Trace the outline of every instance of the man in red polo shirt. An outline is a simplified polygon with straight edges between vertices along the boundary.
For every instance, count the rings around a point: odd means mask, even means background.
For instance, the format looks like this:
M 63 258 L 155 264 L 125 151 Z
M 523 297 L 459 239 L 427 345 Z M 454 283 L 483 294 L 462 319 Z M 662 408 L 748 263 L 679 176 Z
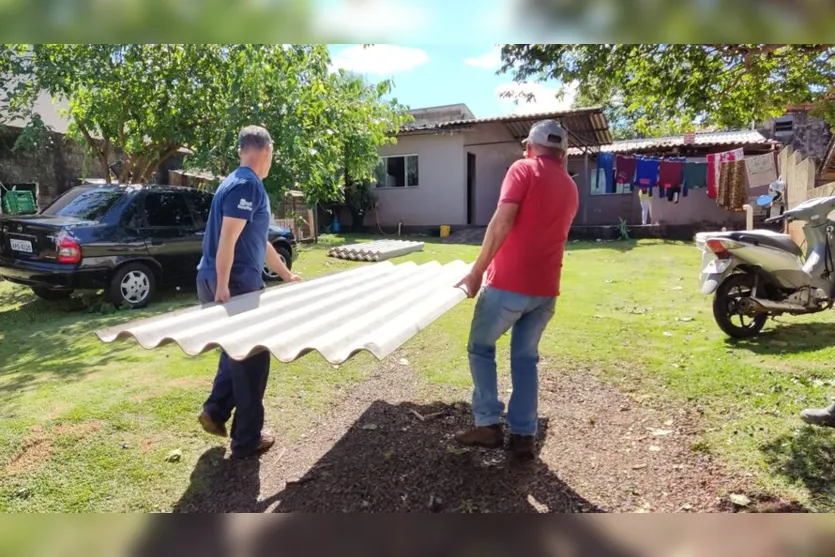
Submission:
M 462 445 L 495 448 L 502 446 L 504 439 L 500 423 L 504 405 L 498 395 L 495 350 L 497 340 L 511 328 L 511 374 L 513 390 L 509 401 L 507 419 L 510 431 L 510 449 L 521 458 L 534 457 L 534 438 L 537 428 L 539 342 L 546 326 L 554 314 L 559 289 L 564 250 L 570 227 L 578 208 L 578 193 L 576 185 L 565 169 L 566 131 L 554 120 L 544 120 L 533 125 L 525 142 L 525 157 L 510 166 L 503 183 L 497 209 L 488 226 L 480 254 L 471 271 L 457 286 L 465 286 L 470 297 L 481 291 L 476 305 L 468 343 L 469 364 L 474 383 L 472 404 L 476 428 L 455 435 Z M 480 289 L 486 271 L 486 287 Z

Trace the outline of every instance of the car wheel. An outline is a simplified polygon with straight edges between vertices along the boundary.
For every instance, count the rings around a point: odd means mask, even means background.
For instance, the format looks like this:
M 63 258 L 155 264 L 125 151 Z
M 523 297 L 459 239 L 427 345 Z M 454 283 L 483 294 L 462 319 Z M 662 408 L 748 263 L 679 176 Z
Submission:
M 115 306 L 124 306 L 136 309 L 146 307 L 155 293 L 155 277 L 153 272 L 147 265 L 140 263 L 130 263 L 119 268 L 111 280 L 109 292 L 109 299 Z
M 72 295 L 72 290 L 58 290 L 41 287 L 32 287 L 33 293 L 40 298 L 50 301 L 56 301 L 68 299 Z
M 288 269 L 292 269 L 292 257 L 289 251 L 284 246 L 274 246 L 277 252 Z M 262 274 L 264 282 L 273 282 L 281 279 L 279 275 L 275 272 L 265 263 L 263 269 Z

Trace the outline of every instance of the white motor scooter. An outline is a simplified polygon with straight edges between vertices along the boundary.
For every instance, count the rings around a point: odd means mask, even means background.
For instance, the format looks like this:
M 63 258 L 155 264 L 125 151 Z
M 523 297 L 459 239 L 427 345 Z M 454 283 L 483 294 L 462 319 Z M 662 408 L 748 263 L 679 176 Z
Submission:
M 754 337 L 761 332 L 768 318 L 784 314 L 800 315 L 819 312 L 831 308 L 835 299 L 835 269 L 832 246 L 835 223 L 829 216 L 835 209 L 835 196 L 810 199 L 779 215 L 769 218 L 765 222 L 779 222 L 804 221 L 803 231 L 807 248 L 805 254 L 789 235 L 762 229 L 738 231 L 698 233 L 695 241 L 702 254 L 701 292 L 706 295 L 714 294 L 713 311 L 716 324 L 730 337 L 741 339 Z

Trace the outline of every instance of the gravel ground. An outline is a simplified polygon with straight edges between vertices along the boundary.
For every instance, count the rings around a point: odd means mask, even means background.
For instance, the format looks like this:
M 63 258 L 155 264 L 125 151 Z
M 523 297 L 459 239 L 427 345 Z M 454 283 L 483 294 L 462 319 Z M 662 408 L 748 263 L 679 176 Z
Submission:
M 709 455 L 690 448 L 699 438 L 700 415 L 697 408 L 660 409 L 637 404 L 614 388 L 603 385 L 583 370 L 562 373 L 543 362 L 541 373 L 539 458 L 529 463 L 514 462 L 503 450 L 462 449 L 451 438 L 452 434 L 472 423 L 466 391 L 425 387 L 407 365 L 389 365 L 355 390 L 313 429 L 295 443 L 278 445 L 259 460 L 229 461 L 223 448 L 213 448 L 202 456 L 192 476 L 192 484 L 174 510 L 187 512 L 489 512 L 706 512 L 743 510 L 726 499 L 729 493 L 746 494 L 751 501 L 745 510 L 786 511 L 803 510 L 785 501 L 752 495 L 747 479 L 732 475 Z

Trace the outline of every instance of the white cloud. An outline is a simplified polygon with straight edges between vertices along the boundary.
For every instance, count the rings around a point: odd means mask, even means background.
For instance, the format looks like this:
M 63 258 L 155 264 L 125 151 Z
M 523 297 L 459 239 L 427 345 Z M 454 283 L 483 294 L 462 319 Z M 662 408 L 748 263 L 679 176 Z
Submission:
M 411 1 L 369 0 L 341 0 L 338 4 L 330 6 L 336 2 L 328 2 L 327 9 L 317 10 L 315 23 L 317 31 L 329 37 L 337 36 L 364 42 L 404 41 L 425 29 L 430 22 L 430 14 L 427 8 Z
M 497 46 L 490 51 L 482 55 L 475 57 L 465 59 L 464 62 L 466 65 L 484 69 L 498 69 L 501 65 L 501 48 Z
M 498 86 L 495 92 L 507 113 L 518 114 L 526 114 L 570 110 L 577 93 L 577 84 L 573 83 L 566 86 L 549 87 L 541 83 L 531 82 L 510 82 Z M 527 101 L 527 95 L 532 95 L 531 101 Z M 504 94 L 510 94 L 512 98 L 505 98 Z
M 367 47 L 359 45 L 350 46 L 339 52 L 332 58 L 332 67 L 362 74 L 385 76 L 412 70 L 428 62 L 430 57 L 424 50 L 416 48 L 382 44 L 378 44 Z

